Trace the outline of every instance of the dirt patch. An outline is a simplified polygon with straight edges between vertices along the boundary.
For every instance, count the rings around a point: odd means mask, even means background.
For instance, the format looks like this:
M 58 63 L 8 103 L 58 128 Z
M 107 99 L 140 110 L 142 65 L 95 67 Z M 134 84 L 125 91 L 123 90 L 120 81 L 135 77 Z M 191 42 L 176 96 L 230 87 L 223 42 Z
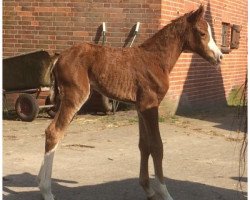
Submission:
M 56 153 L 54 164 L 52 188 L 57 199 L 64 200 L 74 199 L 79 200 L 85 199 L 92 200 L 144 200 L 145 196 L 138 183 L 139 165 L 138 134 L 137 115 L 135 111 L 127 111 L 108 116 L 80 115 L 75 118 L 67 131 L 67 135 L 63 140 Z M 241 200 L 246 199 L 247 191 L 247 176 L 243 175 L 242 190 L 239 186 L 238 161 L 241 144 L 242 134 L 229 129 L 231 121 L 231 115 L 220 114 L 215 117 L 207 116 L 198 117 L 160 116 L 160 127 L 164 148 L 164 157 L 163 164 L 166 183 L 170 192 L 175 200 Z M 51 119 L 40 117 L 31 123 L 16 121 L 3 120 L 3 187 L 3 200 L 13 200 L 42 199 L 37 187 L 36 178 L 43 158 L 44 148 L 44 131 Z M 154 175 L 152 161 L 150 159 L 150 176 L 153 182 Z
M 65 145 L 62 145 L 62 148 L 66 148 L 74 150 L 83 151 L 84 151 L 84 148 L 95 148 L 95 146 L 88 145 L 78 144 L 69 144 Z

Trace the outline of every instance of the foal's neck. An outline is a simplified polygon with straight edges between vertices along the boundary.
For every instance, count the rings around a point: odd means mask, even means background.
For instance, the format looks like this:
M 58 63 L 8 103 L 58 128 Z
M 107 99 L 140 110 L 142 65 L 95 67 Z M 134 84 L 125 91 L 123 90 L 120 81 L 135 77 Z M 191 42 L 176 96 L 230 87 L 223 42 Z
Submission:
M 184 42 L 184 38 L 185 24 L 178 23 L 174 22 L 172 22 L 164 27 L 154 35 L 150 38 L 140 45 L 140 47 L 147 51 L 151 52 L 153 56 L 160 57 L 159 61 L 159 65 L 169 72 L 173 69 L 173 67 L 178 59 L 180 55 L 183 50 Z

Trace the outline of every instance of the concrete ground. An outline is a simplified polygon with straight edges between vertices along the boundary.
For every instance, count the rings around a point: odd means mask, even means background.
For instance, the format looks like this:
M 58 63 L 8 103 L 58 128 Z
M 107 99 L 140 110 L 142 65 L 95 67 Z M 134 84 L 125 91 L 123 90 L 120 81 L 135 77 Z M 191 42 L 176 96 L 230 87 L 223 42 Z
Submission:
M 64 139 L 56 152 L 53 169 L 53 180 L 52 187 L 57 200 L 146 200 L 145 195 L 138 183 L 139 165 L 138 134 L 138 128 L 136 115 L 135 111 L 127 111 L 108 116 L 78 115 L 70 126 Z M 230 130 L 232 122 L 232 115 L 228 116 L 224 114 L 213 117 L 207 116 L 189 117 L 160 117 L 160 128 L 164 145 L 164 160 L 163 164 L 167 187 L 175 200 L 246 200 L 247 180 L 246 174 L 242 179 L 242 189 L 238 183 L 239 171 L 239 151 L 242 135 Z M 41 117 L 30 123 L 14 120 L 3 120 L 3 200 L 38 200 L 42 198 L 37 188 L 36 177 L 43 159 L 44 145 L 44 131 L 51 120 L 47 118 Z M 150 174 L 153 182 L 153 173 L 152 160 L 150 160 Z

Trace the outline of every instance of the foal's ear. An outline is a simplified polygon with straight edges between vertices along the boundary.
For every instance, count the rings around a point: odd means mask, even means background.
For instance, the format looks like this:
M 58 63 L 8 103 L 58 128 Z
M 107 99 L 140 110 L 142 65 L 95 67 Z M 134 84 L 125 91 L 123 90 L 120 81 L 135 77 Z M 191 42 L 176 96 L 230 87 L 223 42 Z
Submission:
M 200 6 L 196 11 L 192 12 L 190 16 L 187 18 L 188 22 L 196 24 L 195 23 L 204 16 L 205 8 L 204 10 L 204 5 L 200 5 Z

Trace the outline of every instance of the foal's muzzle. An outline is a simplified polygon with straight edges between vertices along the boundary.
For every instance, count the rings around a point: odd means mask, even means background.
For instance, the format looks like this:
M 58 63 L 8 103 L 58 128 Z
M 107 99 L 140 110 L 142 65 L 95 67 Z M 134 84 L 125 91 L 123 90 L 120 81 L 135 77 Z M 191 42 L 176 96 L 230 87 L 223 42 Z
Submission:
M 220 52 L 216 54 L 214 54 L 214 56 L 209 59 L 210 64 L 217 66 L 218 65 L 221 63 L 223 58 L 223 54 Z
M 221 63 L 221 62 L 223 58 L 223 54 L 222 53 L 218 55 L 217 59 L 217 63 Z

